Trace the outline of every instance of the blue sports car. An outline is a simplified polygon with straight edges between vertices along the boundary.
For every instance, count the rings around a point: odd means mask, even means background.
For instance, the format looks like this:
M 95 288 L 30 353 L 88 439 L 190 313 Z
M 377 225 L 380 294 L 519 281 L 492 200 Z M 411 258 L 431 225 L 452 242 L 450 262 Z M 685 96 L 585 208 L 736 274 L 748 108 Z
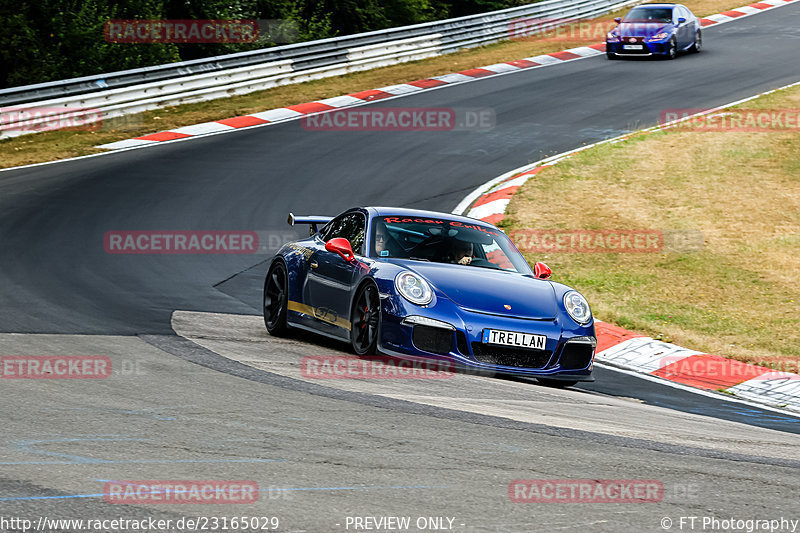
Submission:
M 688 51 L 699 52 L 702 46 L 702 27 L 699 19 L 687 8 L 681 4 L 655 3 L 637 5 L 623 18 L 614 18 L 618 25 L 606 35 L 606 52 L 609 59 L 627 56 L 631 57 L 660 56 L 667 59 L 674 59 L 679 52 Z
M 265 325 L 271 335 L 284 336 L 290 328 L 300 328 L 350 342 L 356 355 L 380 353 L 406 359 L 433 359 L 458 367 L 534 377 L 550 385 L 569 386 L 581 381 L 593 381 L 592 370 L 596 339 L 592 314 L 585 298 L 570 287 L 548 280 L 551 270 L 541 262 L 532 269 L 508 237 L 495 226 L 476 219 L 435 212 L 395 208 L 355 207 L 336 217 L 289 215 L 289 224 L 310 224 L 310 237 L 285 244 L 272 259 L 265 280 L 263 303 Z

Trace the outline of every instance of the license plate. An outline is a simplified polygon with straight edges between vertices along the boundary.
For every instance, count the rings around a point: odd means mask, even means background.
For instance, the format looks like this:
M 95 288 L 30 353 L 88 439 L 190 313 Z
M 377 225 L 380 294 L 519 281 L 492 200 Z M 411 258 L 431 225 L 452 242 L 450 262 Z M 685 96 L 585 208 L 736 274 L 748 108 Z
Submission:
M 483 331 L 482 343 L 491 344 L 543 350 L 545 349 L 547 337 L 544 335 L 538 335 L 526 333 L 487 329 Z
M 635 44 L 631 45 L 623 45 L 623 49 L 628 50 L 639 50 L 643 49 L 643 45 L 638 44 Z

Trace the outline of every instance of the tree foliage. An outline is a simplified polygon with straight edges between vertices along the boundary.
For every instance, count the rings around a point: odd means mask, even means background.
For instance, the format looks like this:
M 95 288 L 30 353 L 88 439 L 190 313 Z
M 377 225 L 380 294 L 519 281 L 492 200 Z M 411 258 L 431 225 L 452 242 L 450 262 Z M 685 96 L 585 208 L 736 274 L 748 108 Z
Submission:
M 0 0 L 0 16 L 8 30 L 0 34 L 0 88 L 78 77 L 237 52 L 284 43 L 271 37 L 252 44 L 109 43 L 103 37 L 103 24 L 112 19 L 247 19 L 283 21 L 283 28 L 290 28 L 293 41 L 306 41 L 420 23 L 500 9 L 524 3 L 517 0 L 183 0 Z

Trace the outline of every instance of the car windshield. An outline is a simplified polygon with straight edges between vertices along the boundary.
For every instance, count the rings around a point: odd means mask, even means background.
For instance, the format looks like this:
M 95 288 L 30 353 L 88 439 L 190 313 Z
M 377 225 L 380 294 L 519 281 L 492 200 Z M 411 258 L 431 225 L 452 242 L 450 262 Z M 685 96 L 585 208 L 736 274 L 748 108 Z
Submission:
M 374 218 L 372 222 L 370 256 L 377 258 L 397 258 L 503 270 L 522 273 L 530 273 L 530 269 L 526 261 L 503 232 L 493 227 L 477 223 L 473 224 L 436 218 L 386 216 Z
M 672 22 L 672 8 L 661 8 L 637 7 L 633 9 L 624 17 L 623 22 Z

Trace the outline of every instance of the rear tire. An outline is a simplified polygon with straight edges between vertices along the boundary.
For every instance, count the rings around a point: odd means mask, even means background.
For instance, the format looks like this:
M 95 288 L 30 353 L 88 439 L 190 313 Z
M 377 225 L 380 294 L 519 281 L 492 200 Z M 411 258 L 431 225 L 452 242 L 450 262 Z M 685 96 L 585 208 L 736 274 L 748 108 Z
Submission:
M 608 53 L 606 53 L 608 61 L 609 60 L 617 60 L 618 58 L 619 57 L 615 54 L 606 52 Z
M 696 33 L 695 39 L 693 44 L 691 48 L 689 49 L 694 53 L 698 53 L 701 51 L 702 47 L 702 34 L 700 30 L 699 29 Z
M 287 322 L 288 298 L 288 276 L 285 264 L 280 260 L 276 260 L 269 268 L 265 281 L 263 297 L 263 306 L 265 326 L 271 336 L 282 337 L 287 335 L 289 328 Z

